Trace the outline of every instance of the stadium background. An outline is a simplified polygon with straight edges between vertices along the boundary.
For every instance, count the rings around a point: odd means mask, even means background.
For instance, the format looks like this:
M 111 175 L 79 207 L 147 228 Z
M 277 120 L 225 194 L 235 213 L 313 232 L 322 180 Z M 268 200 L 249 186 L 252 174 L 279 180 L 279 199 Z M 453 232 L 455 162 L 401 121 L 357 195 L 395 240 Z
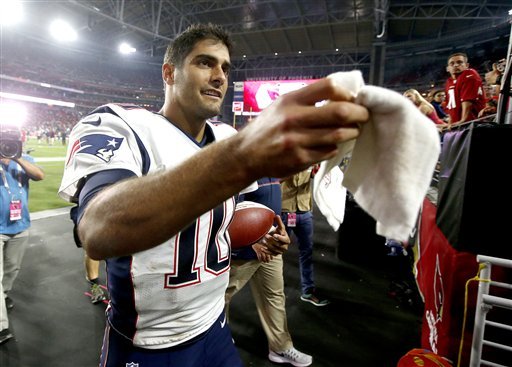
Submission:
M 24 103 L 29 114 L 24 126 L 30 132 L 29 146 L 48 174 L 46 181 L 32 185 L 31 208 L 35 212 L 67 205 L 55 196 L 64 160 L 51 161 L 47 158 L 62 158 L 63 147 L 58 140 L 51 145 L 43 138 L 38 142 L 38 130 L 49 128 L 64 132 L 95 106 L 109 102 L 136 103 L 157 111 L 162 103 L 161 61 L 167 42 L 189 24 L 208 21 L 221 24 L 233 32 L 237 44 L 230 81 L 310 79 L 322 77 L 336 71 L 361 70 L 367 83 L 381 85 L 401 92 L 409 87 L 424 91 L 444 85 L 446 57 L 452 52 L 467 51 L 472 66 L 482 74 L 490 70 L 492 63 L 506 56 L 510 38 L 510 1 L 349 1 L 180 1 L 140 1 L 136 0 L 70 1 L 35 1 L 25 3 L 25 22 L 15 26 L 1 28 L 0 71 L 0 92 L 47 98 L 75 103 L 74 108 L 38 103 Z M 347 262 L 339 262 L 335 254 L 338 239 L 319 217 L 316 223 L 315 243 L 319 282 L 327 284 L 335 298 L 347 300 L 319 315 L 297 303 L 295 249 L 291 248 L 285 274 L 291 329 L 298 348 L 314 353 L 318 366 L 389 366 L 408 350 L 419 345 L 419 318 L 416 310 L 389 296 L 388 285 L 391 263 L 382 264 L 383 249 L 365 242 L 365 250 L 345 253 Z M 85 296 L 77 301 L 66 297 L 82 282 L 80 255 L 72 246 L 68 224 L 56 224 L 49 218 L 35 220 L 32 253 L 24 265 L 32 274 L 24 273 L 19 281 L 27 287 L 17 295 L 39 305 L 39 317 L 29 316 L 30 304 L 20 306 L 13 318 L 23 330 L 17 332 L 21 365 L 86 365 L 96 353 L 102 332 L 102 309 L 91 309 Z M 264 339 L 246 291 L 246 300 L 234 306 L 233 314 L 240 313 L 235 328 L 244 359 L 250 366 L 266 366 Z M 48 36 L 46 25 L 56 16 L 70 20 L 78 29 L 78 41 L 72 44 L 57 43 Z M 63 316 L 63 322 L 81 327 L 82 335 L 71 335 L 82 348 L 73 357 L 59 355 L 59 350 L 69 352 L 63 345 L 71 336 L 60 322 L 50 320 L 54 313 Z M 243 125 L 244 117 L 234 119 L 232 111 L 233 89 L 231 83 L 220 120 Z M 138 51 L 131 55 L 118 55 L 117 44 L 128 40 Z M 0 354 L 1 366 L 19 366 L 18 361 Z M 35 329 L 45 329 L 55 339 L 46 341 L 43 336 L 30 331 Z M 53 287 L 49 294 L 42 291 L 47 286 Z

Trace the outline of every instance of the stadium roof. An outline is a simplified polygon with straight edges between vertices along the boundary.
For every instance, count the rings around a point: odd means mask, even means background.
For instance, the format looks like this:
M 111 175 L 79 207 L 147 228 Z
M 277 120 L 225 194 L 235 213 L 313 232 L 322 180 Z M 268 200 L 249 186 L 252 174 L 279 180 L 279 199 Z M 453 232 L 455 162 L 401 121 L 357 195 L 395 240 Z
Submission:
M 344 65 L 369 69 L 377 48 L 385 46 L 387 59 L 419 57 L 423 58 L 422 54 L 436 52 L 444 58 L 457 48 L 465 50 L 486 42 L 509 44 L 511 0 L 437 1 L 403 0 L 231 0 L 86 0 L 40 1 L 24 2 L 28 23 L 14 31 L 37 41 L 46 41 L 47 23 L 56 17 L 69 20 L 79 31 L 79 41 L 75 47 L 82 47 L 90 52 L 115 52 L 122 41 L 129 42 L 139 53 L 160 58 L 170 40 L 192 23 L 207 22 L 221 24 L 232 33 L 237 46 L 232 60 L 240 62 L 234 65 L 244 69 L 247 77 L 260 76 L 270 69 L 298 67 L 310 69 L 299 73 L 314 75 L 327 74 L 331 68 Z

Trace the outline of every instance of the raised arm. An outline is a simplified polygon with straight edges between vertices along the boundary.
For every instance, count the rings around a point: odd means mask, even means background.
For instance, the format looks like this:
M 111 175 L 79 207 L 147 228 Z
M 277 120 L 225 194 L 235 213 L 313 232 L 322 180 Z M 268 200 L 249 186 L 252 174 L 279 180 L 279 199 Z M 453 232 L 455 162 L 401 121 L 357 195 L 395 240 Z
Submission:
M 44 171 L 38 166 L 25 159 L 21 157 L 14 160 L 23 168 L 23 169 L 30 179 L 31 179 L 35 181 L 39 181 L 44 179 L 45 175 Z
M 358 125 L 367 122 L 369 115 L 367 109 L 352 102 L 353 98 L 348 91 L 335 86 L 332 80 L 324 79 L 318 82 L 280 97 L 254 121 L 232 137 L 212 144 L 178 166 L 153 175 L 125 180 L 100 191 L 87 206 L 78 227 L 79 235 L 89 256 L 94 259 L 99 259 L 130 254 L 157 246 L 172 237 L 202 214 L 234 195 L 254 181 L 263 176 L 276 177 L 288 176 L 305 169 L 313 164 L 334 157 L 337 152 L 337 143 L 356 138 L 359 133 Z M 315 108 L 315 103 L 324 100 L 334 101 Z

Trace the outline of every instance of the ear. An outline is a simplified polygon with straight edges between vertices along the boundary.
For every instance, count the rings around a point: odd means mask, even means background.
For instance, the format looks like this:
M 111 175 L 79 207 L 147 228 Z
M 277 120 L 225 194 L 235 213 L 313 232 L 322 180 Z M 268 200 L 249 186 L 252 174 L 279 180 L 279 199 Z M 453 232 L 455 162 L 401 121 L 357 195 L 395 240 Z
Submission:
M 164 63 L 162 67 L 162 77 L 165 83 L 170 85 L 174 83 L 174 76 L 175 66 L 171 64 L 167 63 Z

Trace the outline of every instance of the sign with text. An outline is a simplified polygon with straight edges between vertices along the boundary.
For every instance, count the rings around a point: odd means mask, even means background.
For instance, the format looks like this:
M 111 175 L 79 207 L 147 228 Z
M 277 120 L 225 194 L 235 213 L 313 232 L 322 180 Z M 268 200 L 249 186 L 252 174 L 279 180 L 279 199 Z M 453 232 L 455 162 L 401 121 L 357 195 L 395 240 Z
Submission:
M 236 113 L 240 113 L 244 111 L 243 110 L 244 102 L 240 101 L 233 101 L 232 104 L 232 112 Z

